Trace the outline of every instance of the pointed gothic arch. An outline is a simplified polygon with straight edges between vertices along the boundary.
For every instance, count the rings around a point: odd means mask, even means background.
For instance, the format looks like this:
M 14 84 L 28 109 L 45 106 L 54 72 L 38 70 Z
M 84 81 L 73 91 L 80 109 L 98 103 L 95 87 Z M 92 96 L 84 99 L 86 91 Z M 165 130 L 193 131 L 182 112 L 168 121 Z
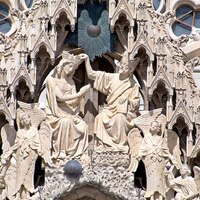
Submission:
M 31 91 L 28 85 L 27 84 L 26 78 L 25 80 L 23 77 L 21 77 L 18 82 L 18 83 L 15 88 L 15 92 L 16 100 L 19 101 L 30 103 L 32 98 L 33 94 L 31 94 Z
M 101 187 L 97 187 L 89 185 L 86 185 L 81 187 L 73 190 L 68 194 L 65 196 L 59 198 L 59 200 L 123 200 L 120 197 L 109 194 L 104 191 L 99 188 Z
M 150 110 L 156 109 L 158 108 L 162 108 L 162 113 L 166 115 L 167 111 L 167 102 L 169 98 L 169 92 L 167 87 L 166 86 L 164 81 L 163 80 L 159 80 L 154 88 L 151 100 L 149 103 L 149 106 Z
M 189 128 L 184 117 L 184 116 L 181 115 L 177 117 L 176 121 L 173 126 L 173 130 L 176 132 L 179 137 L 180 141 L 180 148 L 183 153 L 187 151 L 187 137 L 189 130 Z
M 123 53 L 128 47 L 128 34 L 130 27 L 130 22 L 127 18 L 126 14 L 123 12 L 121 12 L 116 20 L 115 19 L 114 29 L 118 37 L 119 43 L 121 47 L 121 53 Z
M 146 49 L 141 46 L 137 51 L 135 54 L 135 57 L 139 57 L 141 59 L 139 64 L 136 68 L 134 72 L 134 74 L 140 86 L 140 93 L 143 99 L 144 109 L 146 110 L 148 107 L 147 86 L 147 72 L 148 66 L 150 62 L 150 58 L 148 54 L 147 53 Z M 131 53 L 130 56 L 131 57 L 132 57 Z
M 41 34 L 33 49 L 31 53 L 31 59 L 35 59 L 36 55 L 40 50 L 41 48 L 45 48 L 48 53 L 49 54 L 51 59 L 53 60 L 55 56 L 53 49 L 49 41 L 48 41 L 46 33 L 41 33 Z M 39 40 L 41 39 L 42 41 Z
M 13 82 L 10 88 L 11 93 L 15 91 L 16 89 L 20 84 L 20 82 L 25 82 L 25 84 L 30 92 L 33 94 L 34 90 L 33 84 L 32 83 L 30 79 L 26 75 L 22 75 L 18 77 L 16 77 L 16 78 Z
M 34 98 L 34 101 L 37 101 L 41 92 L 42 92 L 41 89 L 43 83 L 46 77 L 52 69 L 53 67 L 51 63 L 51 60 L 50 55 L 47 50 L 46 47 L 47 46 L 41 46 L 39 49 L 39 50 L 35 56 L 35 62 L 37 67 L 36 68 L 36 94 Z

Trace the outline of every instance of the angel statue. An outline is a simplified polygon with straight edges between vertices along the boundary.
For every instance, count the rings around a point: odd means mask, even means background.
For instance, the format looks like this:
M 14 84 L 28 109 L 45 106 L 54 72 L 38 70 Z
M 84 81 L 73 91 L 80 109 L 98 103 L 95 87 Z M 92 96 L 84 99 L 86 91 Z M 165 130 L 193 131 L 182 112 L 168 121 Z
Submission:
M 88 145 L 88 128 L 86 124 L 83 120 L 79 115 L 79 108 L 80 102 L 83 97 L 89 89 L 91 85 L 87 85 L 81 88 L 79 92 L 76 92 L 75 84 L 72 78 L 75 72 L 75 71 L 83 60 L 83 58 L 79 55 L 75 56 L 69 53 L 64 51 L 62 55 L 62 59 L 55 69 L 53 75 L 48 78 L 46 84 L 47 91 L 46 100 L 46 105 L 45 110 L 47 115 L 46 120 L 49 124 L 52 132 L 52 158 L 62 160 L 66 159 L 68 157 L 73 157 L 80 156 L 87 149 Z
M 133 127 L 132 120 L 137 117 L 138 112 L 140 103 L 139 92 L 139 86 L 135 82 L 132 77 L 133 72 L 141 59 L 137 58 L 132 64 L 128 63 L 128 55 L 125 55 L 122 59 L 119 65 L 119 73 L 106 73 L 102 71 L 94 71 L 90 64 L 89 58 L 86 54 L 81 56 L 85 59 L 86 69 L 89 79 L 94 80 L 94 88 L 107 96 L 107 104 L 100 113 L 96 116 L 94 124 L 94 132 L 96 139 L 98 150 L 109 149 L 116 151 L 128 152 L 127 135 L 131 128 Z
M 169 162 L 176 166 L 178 169 L 181 164 L 179 148 L 178 143 L 173 146 L 171 143 L 171 147 L 168 143 L 170 140 L 164 134 L 166 120 L 166 116 L 162 114 L 161 115 L 162 109 L 158 109 L 150 111 L 146 111 L 146 113 L 142 113 L 139 117 L 134 120 L 135 126 L 139 128 L 142 132 L 144 136 L 144 139 L 139 132 L 133 129 L 133 134 L 131 130 L 128 136 L 128 141 L 130 148 L 131 157 L 131 161 L 129 169 L 135 172 L 138 166 L 139 159 L 143 161 L 145 166 L 147 178 L 147 186 L 146 191 L 145 198 L 150 200 L 159 199 L 161 200 L 166 198 L 166 194 L 167 188 L 165 181 L 164 175 L 165 169 L 165 165 Z M 169 152 L 172 151 L 172 154 Z
M 27 104 L 22 102 L 18 102 L 19 106 L 20 106 L 17 110 L 17 122 L 18 130 L 15 137 L 15 131 L 11 132 L 6 132 L 6 135 L 14 136 L 15 138 L 14 143 L 9 150 L 4 152 L 1 158 L 5 161 L 6 165 L 5 165 L 3 170 L 4 174 L 4 179 L 6 187 L 5 190 L 6 190 L 5 195 L 8 199 L 12 200 L 13 199 L 17 200 L 26 199 L 31 199 L 31 195 L 36 192 L 34 186 L 34 179 L 35 163 L 39 155 L 42 155 L 40 139 L 38 129 L 39 125 L 45 118 L 45 113 L 41 110 L 35 105 L 31 104 Z M 3 137 L 8 140 L 2 142 L 5 149 L 8 149 L 10 142 L 13 138 L 11 137 L 10 141 L 8 141 L 9 137 Z M 5 130 L 10 131 L 11 129 L 4 127 L 3 132 L 5 136 Z
M 161 108 L 149 111 L 145 111 L 139 112 L 142 114 L 141 115 L 133 120 L 135 127 L 131 129 L 127 137 L 128 143 L 130 147 L 130 151 L 129 151 L 131 159 L 130 163 L 129 170 L 133 172 L 133 173 L 137 171 L 139 161 L 138 159 L 138 155 L 141 144 L 144 138 L 143 139 L 142 135 L 146 136 L 146 133 L 149 133 L 149 128 L 151 125 L 153 121 L 159 121 L 162 127 L 162 131 L 166 132 L 164 139 L 167 146 L 171 155 L 173 155 L 173 158 L 174 156 L 177 163 L 176 164 L 176 168 L 179 169 L 182 165 L 181 158 L 180 143 L 178 135 L 174 132 L 175 131 L 165 129 L 166 120 L 166 116 L 162 114 L 162 108 Z
M 176 192 L 175 199 L 176 200 L 195 200 L 199 199 L 199 194 L 197 185 L 198 186 L 199 186 L 198 181 L 200 184 L 199 175 L 200 170 L 199 168 L 195 166 L 194 168 L 194 172 L 195 178 L 192 177 L 190 168 L 185 164 L 183 164 L 180 170 L 180 176 L 179 176 L 176 178 L 174 178 L 170 171 L 170 170 L 165 173 L 167 181 L 167 185 L 171 188 Z M 197 178 L 198 176 L 198 180 Z

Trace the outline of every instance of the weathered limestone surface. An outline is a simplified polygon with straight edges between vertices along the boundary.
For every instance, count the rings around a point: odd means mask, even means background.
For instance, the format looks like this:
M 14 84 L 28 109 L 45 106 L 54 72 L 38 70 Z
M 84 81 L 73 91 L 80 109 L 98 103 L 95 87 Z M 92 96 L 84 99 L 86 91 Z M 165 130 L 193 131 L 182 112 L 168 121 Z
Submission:
M 93 1 L 75 0 L 48 0 L 20 1 L 2 0 L 0 4 L 0 14 L 1 18 L 0 31 L 4 28 L 4 23 L 10 23 L 11 27 L 7 34 L 0 33 L 0 133 L 1 137 L 0 174 L 0 199 L 19 200 L 57 200 L 135 200 L 139 199 L 156 200 L 187 200 L 200 198 L 200 91 L 193 76 L 193 72 L 198 73 L 198 68 L 200 64 L 199 31 L 198 25 L 200 3 L 195 0 L 186 1 L 122 0 Z M 183 30 L 185 25 L 191 34 L 177 36 L 174 32 Z M 185 15 L 190 17 L 192 25 L 188 25 L 189 21 L 184 21 L 184 9 L 190 9 Z M 176 23 L 180 23 L 182 29 L 177 29 Z

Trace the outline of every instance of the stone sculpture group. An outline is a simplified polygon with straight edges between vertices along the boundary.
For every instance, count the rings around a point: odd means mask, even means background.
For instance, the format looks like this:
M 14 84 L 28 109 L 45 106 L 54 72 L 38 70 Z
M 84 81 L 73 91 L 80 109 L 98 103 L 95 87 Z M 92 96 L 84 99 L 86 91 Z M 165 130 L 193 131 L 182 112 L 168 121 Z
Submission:
M 166 195 L 170 195 L 177 200 L 190 199 L 198 199 L 200 181 L 198 173 L 199 168 L 195 166 L 195 177 L 191 177 L 191 171 L 186 164 L 182 163 L 179 150 L 179 139 L 175 132 L 168 132 L 166 128 L 166 119 L 165 115 L 161 114 L 162 109 L 153 110 L 140 114 L 139 109 L 140 103 L 139 90 L 138 86 L 132 77 L 133 72 L 141 60 L 136 57 L 132 63 L 129 63 L 128 55 L 124 55 L 119 65 L 119 73 L 108 73 L 101 71 L 96 71 L 91 68 L 89 57 L 85 54 L 74 55 L 64 51 L 60 62 L 55 68 L 53 74 L 46 80 L 46 106 L 44 111 L 39 108 L 37 104 L 27 104 L 22 102 L 18 102 L 17 117 L 17 129 L 12 128 L 6 124 L 1 131 L 1 135 L 3 142 L 3 153 L 1 156 L 0 181 L 2 190 L 1 197 L 3 199 L 17 200 L 24 199 L 37 199 L 37 192 L 34 187 L 34 176 L 35 162 L 40 155 L 48 167 L 64 165 L 68 161 L 72 159 L 86 160 L 89 153 L 88 148 L 88 137 L 89 133 L 87 125 L 79 115 L 79 109 L 80 101 L 90 89 L 91 85 L 85 85 L 77 93 L 73 77 L 75 71 L 81 63 L 85 63 L 86 71 L 89 78 L 94 81 L 93 88 L 107 96 L 107 104 L 94 120 L 94 147 L 93 151 L 103 155 L 106 152 L 115 152 L 129 155 L 129 171 L 135 173 L 141 159 L 145 165 L 147 185 L 144 198 L 154 200 L 170 199 Z M 174 169 L 177 173 L 180 169 L 180 176 L 174 177 L 175 173 L 169 169 Z M 174 146 L 169 138 L 174 138 Z M 167 191 L 171 189 L 171 193 Z

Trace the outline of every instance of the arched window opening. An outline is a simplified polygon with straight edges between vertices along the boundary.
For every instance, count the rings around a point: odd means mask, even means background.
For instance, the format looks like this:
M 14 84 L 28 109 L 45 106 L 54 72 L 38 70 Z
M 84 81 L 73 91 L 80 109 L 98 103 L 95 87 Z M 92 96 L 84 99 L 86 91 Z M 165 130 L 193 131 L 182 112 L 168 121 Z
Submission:
M 45 46 L 41 46 L 38 53 L 36 55 L 36 68 L 37 66 L 36 73 L 36 95 L 34 97 L 34 101 L 35 103 L 38 99 L 41 92 L 41 88 L 44 81 L 49 72 L 52 70 L 53 66 L 51 64 L 50 56 Z
M 180 141 L 180 147 L 182 154 L 183 159 L 185 159 L 186 155 L 187 143 L 187 137 L 189 130 L 187 124 L 186 125 L 185 120 L 181 115 L 177 120 L 173 127 L 173 131 L 174 131 L 178 134 Z
M 130 24 L 128 20 L 127 19 L 126 15 L 123 13 L 118 17 L 120 18 L 116 21 L 115 25 L 115 29 L 114 30 L 117 36 L 116 42 L 115 43 L 115 47 L 113 48 L 117 49 L 118 52 L 122 54 L 126 49 L 128 46 L 128 35 Z
M 103 57 L 101 58 L 103 59 L 97 59 L 98 61 L 97 60 L 98 64 L 98 67 L 96 62 L 96 65 L 94 61 L 93 64 L 95 68 L 95 64 L 98 70 L 103 71 L 110 73 L 114 73 L 115 71 L 114 67 L 112 66 L 110 62 L 108 62 L 108 60 Z M 106 102 L 106 96 L 103 94 L 99 92 L 98 93 L 98 104 L 100 107 L 104 105 Z
M 9 32 L 11 29 L 11 23 L 9 11 L 10 10 L 8 5 L 2 2 L 0 2 L 0 32 L 4 34 Z
M 146 177 L 147 179 L 146 175 L 145 166 L 143 162 L 144 161 L 140 161 L 137 169 L 134 175 L 134 184 L 136 188 L 139 188 L 145 190 L 146 188 Z
M 150 110 L 153 110 L 158 108 L 162 108 L 162 113 L 166 115 L 167 104 L 168 98 L 168 94 L 169 96 L 167 89 L 166 91 L 165 84 L 163 82 L 159 82 L 156 89 L 154 90 L 151 101 L 149 102 L 149 106 Z
M 23 79 L 21 79 L 18 84 L 18 85 L 15 90 L 16 95 L 16 99 L 19 101 L 26 102 L 26 103 L 30 103 L 32 102 L 30 90 L 28 86 L 26 85 L 26 81 Z
M 38 186 L 43 186 L 44 184 L 45 172 L 43 167 L 41 166 L 43 165 L 42 162 L 43 162 L 41 157 L 37 157 L 39 158 L 36 160 L 35 166 L 34 179 L 34 184 L 36 189 Z
M 65 12 L 61 12 L 58 19 L 57 19 L 56 23 L 57 39 L 58 43 L 57 44 L 58 53 L 61 47 L 62 48 L 65 41 L 66 37 L 68 33 L 68 31 L 66 29 L 67 25 L 70 25 L 70 22 L 68 18 L 66 13 Z
M 180 36 L 184 34 L 189 35 L 191 34 L 194 28 L 200 29 L 200 12 L 198 9 L 197 11 L 192 7 L 188 5 L 181 5 L 180 7 L 176 9 L 176 17 L 175 21 L 172 26 L 172 29 L 174 33 L 176 36 Z
M 146 86 L 147 80 L 147 70 L 150 60 L 149 55 L 147 53 L 145 48 L 144 47 L 140 47 L 138 50 L 138 52 L 135 57 L 139 57 L 140 58 L 140 62 L 138 66 L 136 68 L 134 72 L 134 76 L 135 76 L 134 80 L 137 82 L 140 87 L 140 110 L 146 110 L 148 106 L 148 102 Z

